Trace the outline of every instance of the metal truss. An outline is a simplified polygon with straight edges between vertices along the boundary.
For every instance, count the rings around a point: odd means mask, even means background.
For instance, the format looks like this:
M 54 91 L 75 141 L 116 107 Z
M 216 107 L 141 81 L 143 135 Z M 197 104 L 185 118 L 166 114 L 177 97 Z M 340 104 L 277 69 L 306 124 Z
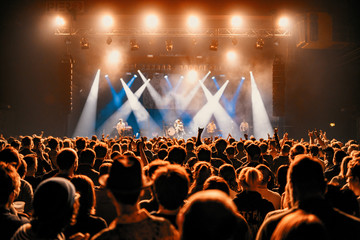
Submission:
M 181 37 L 206 37 L 229 38 L 233 37 L 246 38 L 271 38 L 273 37 L 282 38 L 291 37 L 291 32 L 285 29 L 267 28 L 248 28 L 244 29 L 224 28 L 202 28 L 196 31 L 190 31 L 185 28 L 161 28 L 154 31 L 150 31 L 145 29 L 139 28 L 119 28 L 104 32 L 100 31 L 90 28 L 57 28 L 54 33 L 55 35 L 62 36 L 92 36 L 96 35 L 103 36 L 111 36 L 134 37 L 145 37 L 149 36 L 156 37 L 168 37 L 172 38 Z

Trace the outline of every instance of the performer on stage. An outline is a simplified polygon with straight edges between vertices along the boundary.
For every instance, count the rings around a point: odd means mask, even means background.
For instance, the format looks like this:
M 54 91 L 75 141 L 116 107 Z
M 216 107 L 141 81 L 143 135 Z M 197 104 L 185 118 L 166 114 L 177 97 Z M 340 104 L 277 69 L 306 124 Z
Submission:
M 124 131 L 126 127 L 126 123 L 123 121 L 124 120 L 120 118 L 119 121 L 116 126 L 116 129 L 120 137 L 124 136 Z
M 245 118 L 240 125 L 240 130 L 242 134 L 248 134 L 249 126 L 249 125 L 245 120 Z
M 215 125 L 214 121 L 211 121 L 207 126 L 207 133 L 211 136 L 209 137 L 213 137 L 217 128 L 216 127 L 216 123 Z
M 178 138 L 179 137 L 183 137 L 185 134 L 184 128 L 183 124 L 180 119 L 176 119 L 178 120 L 175 120 L 174 127 Z

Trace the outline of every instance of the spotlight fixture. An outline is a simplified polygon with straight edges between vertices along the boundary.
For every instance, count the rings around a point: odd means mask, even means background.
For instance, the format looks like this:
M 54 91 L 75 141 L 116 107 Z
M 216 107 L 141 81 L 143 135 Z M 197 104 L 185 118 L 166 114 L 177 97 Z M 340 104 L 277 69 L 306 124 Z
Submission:
M 138 50 L 140 48 L 136 40 L 137 39 L 134 39 L 130 40 L 130 46 L 132 51 Z
M 278 21 L 278 26 L 282 28 L 286 28 L 289 27 L 290 23 L 290 22 L 289 18 L 285 17 L 281 17 Z
M 200 21 L 198 17 L 196 16 L 192 15 L 188 17 L 187 22 L 188 27 L 192 29 L 197 29 L 200 25 Z
M 106 41 L 106 42 L 109 46 L 112 42 L 112 38 L 109 36 Z
M 102 18 L 102 21 L 101 19 L 103 27 L 108 28 L 112 27 L 114 23 L 114 18 L 113 20 L 112 16 L 108 15 L 104 15 Z
M 213 51 L 217 51 L 218 47 L 218 40 L 212 40 L 211 44 L 209 48 L 209 49 Z
M 152 29 L 156 28 L 159 24 L 159 20 L 157 16 L 152 14 L 153 15 L 147 15 L 145 18 L 145 24 L 147 28 Z
M 168 52 L 172 51 L 173 47 L 173 45 L 172 40 L 167 40 L 165 41 L 166 47 L 166 51 Z
M 242 23 L 242 18 L 239 16 L 233 16 L 231 19 L 231 23 L 232 27 L 237 28 L 241 27 Z
M 58 27 L 63 27 L 65 24 L 65 19 L 63 17 L 57 16 L 55 19 L 55 25 Z
M 256 42 L 255 47 L 258 49 L 263 49 L 264 45 L 264 40 L 262 38 L 258 38 Z
M 90 45 L 88 41 L 85 37 L 82 37 L 80 41 L 81 50 L 82 49 L 89 49 L 90 47 Z

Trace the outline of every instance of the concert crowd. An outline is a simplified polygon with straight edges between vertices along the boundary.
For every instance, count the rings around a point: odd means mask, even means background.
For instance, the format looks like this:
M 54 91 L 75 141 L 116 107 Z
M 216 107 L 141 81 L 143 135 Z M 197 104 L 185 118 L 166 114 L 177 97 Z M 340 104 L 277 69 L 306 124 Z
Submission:
M 308 139 L 293 139 L 286 133 L 280 137 L 276 128 L 266 139 L 245 135 L 240 140 L 229 136 L 203 135 L 204 128 L 199 128 L 196 136 L 187 139 L 171 137 L 138 138 L 120 135 L 113 138 L 106 136 L 78 137 L 74 138 L 37 135 L 0 138 L 0 239 L 9 240 L 42 239 L 73 239 L 78 240 L 97 239 L 247 239 L 270 240 L 287 239 L 360 239 L 360 154 L 359 143 L 353 139 L 345 142 L 329 138 L 325 132 L 315 130 L 308 132 Z

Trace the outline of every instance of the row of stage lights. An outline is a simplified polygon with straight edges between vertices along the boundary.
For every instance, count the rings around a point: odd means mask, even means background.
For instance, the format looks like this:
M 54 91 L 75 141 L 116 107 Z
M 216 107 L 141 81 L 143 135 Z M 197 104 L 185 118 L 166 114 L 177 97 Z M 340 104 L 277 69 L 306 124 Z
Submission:
M 135 51 L 140 49 L 140 45 L 138 43 L 136 39 L 131 39 L 130 42 L 130 49 L 131 51 Z M 219 44 L 218 40 L 215 39 L 210 41 L 209 50 L 213 51 L 217 51 L 218 49 Z M 169 40 L 165 40 L 165 48 L 167 52 L 171 52 L 172 51 L 174 47 L 173 42 L 170 38 Z M 90 48 L 90 44 L 86 38 L 82 37 L 80 41 L 80 45 L 82 49 L 88 49 Z M 265 43 L 263 39 L 262 38 L 258 38 L 255 44 L 256 49 L 261 49 L 263 48 Z M 109 46 L 112 42 L 112 39 L 113 38 L 109 37 L 106 40 L 106 42 Z M 237 45 L 237 39 L 232 39 L 233 45 Z M 66 41 L 67 44 L 71 44 L 71 42 L 68 38 Z
M 152 14 L 144 16 L 144 26 L 148 29 L 155 30 L 160 24 L 159 16 Z M 195 30 L 200 28 L 201 24 L 200 17 L 193 15 L 189 15 L 186 21 L 187 25 L 190 30 Z M 110 15 L 105 15 L 100 18 L 101 26 L 106 30 L 110 30 L 114 25 L 114 18 Z M 237 15 L 230 18 L 230 24 L 232 28 L 241 28 L 244 24 L 244 19 L 240 16 Z M 288 29 L 290 25 L 290 21 L 288 17 L 283 16 L 278 18 L 277 25 L 279 28 Z M 65 27 L 67 24 L 66 19 L 58 15 L 55 19 L 55 23 L 57 27 Z M 80 41 L 80 45 L 82 49 L 87 49 L 90 47 L 90 43 L 86 37 L 82 37 Z M 214 39 L 210 41 L 209 50 L 217 51 L 219 44 L 218 39 Z M 130 49 L 133 51 L 138 50 L 140 47 L 136 39 L 130 39 Z M 172 51 L 174 47 L 172 39 L 165 40 L 165 48 L 168 52 Z M 264 47 L 265 41 L 260 37 L 258 37 L 255 43 L 255 48 L 260 49 Z M 112 42 L 112 38 L 110 36 L 106 38 L 106 42 L 109 46 Z M 233 37 L 232 40 L 233 45 L 237 45 L 237 40 Z M 70 45 L 71 40 L 67 38 L 66 43 Z M 192 43 L 196 44 L 196 40 L 194 38 Z
M 144 17 L 144 26 L 148 29 L 155 29 L 160 26 L 160 20 L 158 16 L 154 14 L 149 14 Z M 196 29 L 201 27 L 201 22 L 200 17 L 193 15 L 189 15 L 186 20 L 186 24 L 189 29 Z M 104 29 L 108 29 L 114 26 L 114 18 L 110 15 L 103 15 L 100 20 L 102 25 Z M 230 26 L 233 28 L 241 28 L 244 23 L 243 17 L 237 15 L 230 18 Z M 282 16 L 284 17 L 279 17 L 277 22 L 277 26 L 281 28 L 288 28 L 290 24 L 290 21 L 288 17 Z M 55 19 L 55 23 L 57 27 L 65 27 L 67 23 L 64 17 L 58 16 Z

